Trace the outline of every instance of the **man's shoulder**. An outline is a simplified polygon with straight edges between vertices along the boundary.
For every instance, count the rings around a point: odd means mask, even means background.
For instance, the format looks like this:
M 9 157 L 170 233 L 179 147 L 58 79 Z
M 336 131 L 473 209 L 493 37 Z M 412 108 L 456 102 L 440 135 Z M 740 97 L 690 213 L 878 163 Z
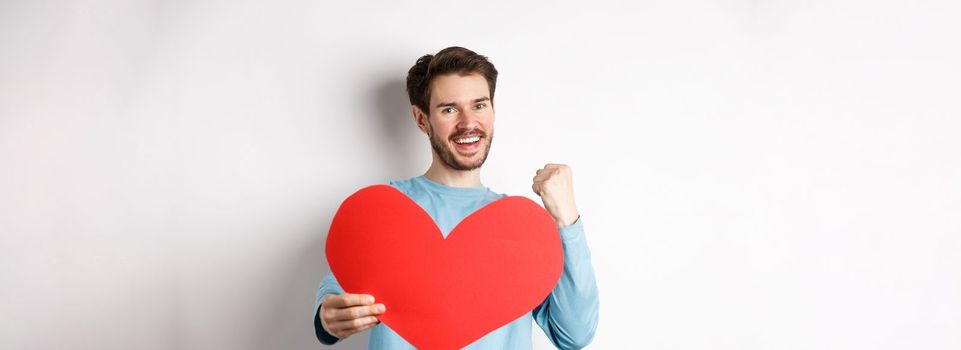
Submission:
M 415 181 L 416 177 L 406 179 L 398 180 L 390 180 L 388 184 L 401 192 L 406 194 L 410 194 L 411 189 L 415 188 Z

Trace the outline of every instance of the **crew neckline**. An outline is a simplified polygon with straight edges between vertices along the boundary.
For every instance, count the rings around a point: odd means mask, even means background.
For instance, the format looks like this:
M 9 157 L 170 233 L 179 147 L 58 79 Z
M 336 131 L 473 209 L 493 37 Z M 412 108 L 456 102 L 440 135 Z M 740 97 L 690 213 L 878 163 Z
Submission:
M 453 187 L 441 184 L 429 179 L 425 175 L 421 175 L 413 179 L 419 182 L 432 190 L 445 194 L 464 196 L 473 196 L 485 194 L 489 191 L 488 187 L 482 185 L 478 187 Z

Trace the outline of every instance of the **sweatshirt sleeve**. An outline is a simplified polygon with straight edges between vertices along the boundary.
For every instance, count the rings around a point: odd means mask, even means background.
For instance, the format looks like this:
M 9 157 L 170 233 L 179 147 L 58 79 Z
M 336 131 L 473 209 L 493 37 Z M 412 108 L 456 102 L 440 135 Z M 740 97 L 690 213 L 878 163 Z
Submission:
M 321 304 L 321 302 L 326 295 L 331 294 L 339 295 L 344 293 L 344 291 L 334 277 L 330 270 L 322 280 L 317 290 L 314 307 L 314 317 L 313 315 L 314 322 L 315 334 L 320 342 L 327 345 L 332 345 L 340 340 L 323 329 L 319 315 L 319 311 Z
M 583 228 L 582 220 L 578 218 L 573 225 L 559 229 L 561 238 L 564 258 L 564 267 L 561 277 L 551 293 L 533 312 L 534 319 L 547 335 L 554 345 L 560 349 L 580 349 L 587 346 L 593 339 L 598 321 L 599 302 L 595 276 Z

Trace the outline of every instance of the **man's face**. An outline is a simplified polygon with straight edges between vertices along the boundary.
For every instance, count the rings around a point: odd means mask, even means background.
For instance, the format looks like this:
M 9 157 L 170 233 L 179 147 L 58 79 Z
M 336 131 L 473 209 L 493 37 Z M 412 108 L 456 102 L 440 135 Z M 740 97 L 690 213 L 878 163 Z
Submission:
M 454 73 L 433 78 L 431 82 L 430 115 L 418 118 L 418 125 L 429 137 L 433 150 L 447 166 L 455 170 L 472 170 L 480 167 L 485 161 L 489 152 L 493 136 L 494 109 L 490 96 L 486 79 L 480 73 L 461 76 Z

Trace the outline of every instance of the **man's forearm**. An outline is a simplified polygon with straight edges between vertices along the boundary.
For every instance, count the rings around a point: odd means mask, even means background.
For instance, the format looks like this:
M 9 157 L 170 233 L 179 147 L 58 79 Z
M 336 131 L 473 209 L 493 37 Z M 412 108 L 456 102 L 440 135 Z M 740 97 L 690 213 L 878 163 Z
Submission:
M 587 345 L 593 338 L 598 320 L 599 299 L 595 276 L 581 220 L 579 218 L 573 225 L 560 229 L 564 254 L 564 270 L 555 288 L 542 305 L 534 311 L 535 320 L 559 349 L 578 349 Z
M 319 317 L 319 313 L 321 302 L 326 295 L 331 294 L 342 294 L 343 290 L 330 271 L 321 282 L 317 290 L 314 307 L 314 322 L 315 334 L 320 342 L 327 345 L 332 345 L 340 340 L 324 330 Z

